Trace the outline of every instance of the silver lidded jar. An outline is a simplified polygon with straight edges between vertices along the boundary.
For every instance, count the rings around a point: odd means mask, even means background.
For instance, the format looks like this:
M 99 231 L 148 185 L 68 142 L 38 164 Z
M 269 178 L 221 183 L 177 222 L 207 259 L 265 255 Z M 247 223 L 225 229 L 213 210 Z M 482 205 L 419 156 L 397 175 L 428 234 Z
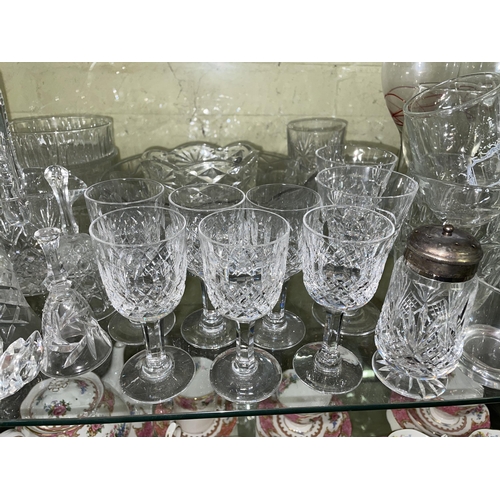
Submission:
M 449 224 L 423 226 L 416 229 L 409 236 L 404 254 L 395 263 L 388 289 L 375 331 L 375 342 L 377 350 L 373 357 L 372 366 L 377 378 L 385 385 L 398 394 L 417 400 L 435 398 L 443 393 L 447 386 L 447 377 L 457 366 L 463 351 L 464 335 L 477 288 L 476 272 L 483 253 L 480 244 L 472 235 Z

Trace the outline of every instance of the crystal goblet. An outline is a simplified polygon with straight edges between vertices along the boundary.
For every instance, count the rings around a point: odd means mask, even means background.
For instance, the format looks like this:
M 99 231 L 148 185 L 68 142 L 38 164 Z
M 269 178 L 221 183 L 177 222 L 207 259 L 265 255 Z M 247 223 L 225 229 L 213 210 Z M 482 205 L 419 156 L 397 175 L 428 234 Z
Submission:
M 99 270 L 105 287 L 113 306 L 125 318 L 142 325 L 146 348 L 130 358 L 123 367 L 120 377 L 120 384 L 125 394 L 134 400 L 147 403 L 158 403 L 174 397 L 188 385 L 194 375 L 195 368 L 192 358 L 182 349 L 165 345 L 165 338 L 161 326 L 161 319 L 170 314 L 180 302 L 185 288 L 187 261 L 185 230 L 186 222 L 182 215 L 165 207 L 149 206 L 139 206 L 119 209 L 103 214 L 91 223 L 90 232 L 96 251 Z
M 398 161 L 398 156 L 390 151 L 380 147 L 366 146 L 361 144 L 347 143 L 349 144 L 331 145 L 324 146 L 315 151 L 318 170 L 331 167 L 346 165 L 373 165 L 390 170 L 394 170 Z
M 369 302 L 374 295 L 379 283 L 390 248 L 394 232 L 394 224 L 389 218 L 376 211 L 360 206 L 326 205 L 309 211 L 304 217 L 302 263 L 304 284 L 311 298 L 325 308 L 327 317 L 322 341 L 306 344 L 297 351 L 293 359 L 293 367 L 298 376 L 305 384 L 322 393 L 341 394 L 354 390 L 361 382 L 363 375 L 363 367 L 356 355 L 341 345 L 339 341 L 343 316 L 345 312 L 357 309 Z
M 285 218 L 290 225 L 290 233 L 285 278 L 279 300 L 271 313 L 255 322 L 255 342 L 257 346 L 271 350 L 286 349 L 294 346 L 301 342 L 305 335 L 306 328 L 304 323 L 300 317 L 286 309 L 287 286 L 290 278 L 301 271 L 300 245 L 303 217 L 308 210 L 321 205 L 320 195 L 315 191 L 307 187 L 291 184 L 273 183 L 254 187 L 246 192 L 247 206 L 270 211 Z
M 380 211 L 391 219 L 395 226 L 395 230 L 392 243 L 396 253 L 400 252 L 398 236 L 402 233 L 401 239 L 405 241 L 408 231 L 408 215 L 418 191 L 418 183 L 410 177 L 402 173 L 374 166 L 348 165 L 324 169 L 317 175 L 317 189 L 325 205 L 336 204 L 357 205 Z M 379 308 L 370 302 L 362 307 L 345 313 L 342 325 L 342 334 L 349 335 L 366 335 L 374 332 L 380 312 Z M 313 315 L 320 324 L 324 325 L 326 320 L 325 311 L 316 302 L 313 306 Z
M 99 216 L 116 209 L 144 205 L 164 206 L 166 199 L 166 187 L 161 183 L 152 179 L 138 178 L 119 178 L 102 181 L 88 187 L 84 193 L 85 201 L 91 222 Z M 114 340 L 130 345 L 140 345 L 144 342 L 144 338 L 141 326 L 124 318 L 117 312 L 109 319 L 108 332 Z M 162 320 L 163 330 L 167 333 L 173 328 L 176 318 L 173 312 Z
M 205 216 L 220 210 L 242 206 L 245 200 L 245 194 L 240 189 L 229 185 L 204 183 L 180 187 L 169 194 L 169 206 L 180 213 L 186 218 L 187 224 L 186 234 L 188 245 L 188 271 L 201 280 L 202 301 L 203 307 L 187 316 L 181 325 L 181 335 L 187 343 L 197 348 L 210 349 L 217 349 L 232 344 L 236 338 L 236 327 L 235 322 L 222 317 L 214 308 L 209 299 L 203 277 L 203 266 L 198 235 L 198 224 Z
M 266 399 L 276 390 L 281 380 L 281 368 L 274 356 L 254 346 L 254 322 L 270 313 L 279 297 L 285 276 L 289 234 L 289 224 L 285 219 L 271 212 L 253 208 L 238 208 L 219 211 L 209 215 L 200 222 L 199 229 L 204 277 L 210 299 L 221 315 L 235 321 L 237 325 L 237 336 L 236 347 L 230 348 L 216 357 L 211 368 L 210 379 L 216 392 L 231 402 L 250 404 Z

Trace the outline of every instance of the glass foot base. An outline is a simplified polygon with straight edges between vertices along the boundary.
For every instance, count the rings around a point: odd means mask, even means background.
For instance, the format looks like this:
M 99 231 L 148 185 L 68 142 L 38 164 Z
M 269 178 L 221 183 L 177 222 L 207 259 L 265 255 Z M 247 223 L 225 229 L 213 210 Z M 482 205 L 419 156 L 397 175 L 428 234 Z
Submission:
M 372 367 L 375 374 L 380 381 L 387 387 L 398 394 L 412 399 L 421 400 L 432 399 L 444 393 L 446 389 L 448 380 L 447 377 L 441 378 L 426 379 L 413 377 L 389 365 L 377 350 L 374 354 L 372 360 Z
M 234 368 L 234 364 L 237 356 L 237 352 L 236 348 L 231 348 L 215 358 L 210 371 L 210 381 L 215 391 L 226 400 L 237 403 L 255 403 L 266 399 L 272 395 L 281 382 L 281 367 L 275 358 L 270 354 L 260 349 L 255 349 L 256 370 L 248 374 L 239 374 Z
M 203 310 L 197 310 L 186 317 L 181 326 L 181 335 L 187 343 L 197 348 L 206 349 L 217 349 L 231 345 L 236 339 L 237 334 L 236 327 L 236 323 L 230 320 L 223 318 L 222 328 L 213 331 L 205 330 L 201 322 L 203 314 Z
M 342 320 L 341 333 L 342 335 L 353 336 L 359 336 L 368 335 L 374 333 L 377 322 L 379 318 L 380 312 L 379 308 L 375 306 L 372 302 L 370 302 L 359 309 L 349 313 L 345 313 Z M 326 314 L 324 308 L 315 302 L 312 307 L 312 312 L 313 316 L 317 322 L 324 326 L 326 321 Z
M 262 348 L 272 350 L 278 350 L 290 348 L 300 343 L 304 338 L 306 330 L 304 322 L 296 315 L 289 311 L 285 311 L 283 326 L 273 329 L 272 324 L 268 326 L 270 323 L 263 318 L 257 321 L 254 328 L 255 334 L 255 344 Z
M 148 403 L 160 403 L 172 398 L 184 390 L 193 378 L 195 371 L 195 364 L 190 355 L 181 349 L 171 346 L 165 346 L 165 353 L 172 358 L 172 370 L 164 376 L 156 378 L 146 376 L 143 372 L 142 368 L 146 357 L 146 351 L 144 350 L 131 357 L 124 365 L 120 377 L 120 385 L 125 395 L 137 402 Z
M 70 356 L 68 352 L 60 352 L 47 348 L 46 349 L 45 361 L 40 371 L 45 375 L 54 378 L 69 378 L 82 375 L 96 370 L 107 361 L 112 352 L 112 342 L 106 333 L 105 337 L 101 336 L 94 337 L 96 355 L 95 359 L 91 354 L 89 348 L 85 347 L 82 353 L 76 357 L 72 363 L 68 365 L 68 359 Z
M 142 326 L 131 322 L 117 312 L 110 318 L 108 325 L 108 332 L 111 338 L 117 342 L 120 342 L 127 345 L 142 345 L 144 342 L 144 336 Z M 165 336 L 174 326 L 176 319 L 175 313 L 171 313 L 162 319 L 162 326 Z
M 293 367 L 298 377 L 307 385 L 313 389 L 321 393 L 332 394 L 343 394 L 351 391 L 358 387 L 362 380 L 363 376 L 363 367 L 360 361 L 353 353 L 342 346 L 338 346 L 339 351 L 341 358 L 340 368 L 334 372 L 328 373 L 315 369 L 315 357 L 322 347 L 322 342 L 317 342 L 304 345 L 296 353 L 293 359 Z

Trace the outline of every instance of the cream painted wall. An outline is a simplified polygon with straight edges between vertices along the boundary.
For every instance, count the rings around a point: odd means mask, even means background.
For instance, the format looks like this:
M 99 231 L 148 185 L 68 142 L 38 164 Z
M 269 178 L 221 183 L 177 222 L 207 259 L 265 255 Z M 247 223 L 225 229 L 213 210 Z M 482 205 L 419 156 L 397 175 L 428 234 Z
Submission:
M 0 70 L 10 118 L 29 116 L 87 113 L 109 115 L 114 119 L 115 141 L 122 158 L 136 154 L 154 146 L 172 148 L 188 141 L 203 140 L 223 145 L 236 140 L 248 140 L 268 151 L 286 153 L 286 123 L 293 119 L 310 116 L 334 116 L 348 120 L 347 140 L 382 144 L 397 152 L 399 144 L 399 134 L 385 106 L 380 79 L 381 63 L 126 63 L 25 63 L 0 63 Z

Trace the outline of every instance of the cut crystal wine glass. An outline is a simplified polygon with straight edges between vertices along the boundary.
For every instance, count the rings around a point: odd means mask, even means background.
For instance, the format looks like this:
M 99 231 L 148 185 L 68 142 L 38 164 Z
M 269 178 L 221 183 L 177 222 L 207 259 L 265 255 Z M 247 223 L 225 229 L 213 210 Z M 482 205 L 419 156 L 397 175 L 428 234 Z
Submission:
M 323 341 L 306 344 L 297 351 L 293 359 L 293 368 L 301 380 L 309 386 L 321 393 L 342 394 L 354 390 L 361 382 L 363 375 L 363 366 L 357 356 L 339 343 L 342 320 L 344 313 L 361 307 L 370 301 L 376 292 L 390 248 L 394 232 L 394 224 L 389 218 L 376 211 L 359 206 L 328 205 L 313 209 L 304 216 L 302 264 L 304 284 L 311 298 L 325 308 L 327 317 L 324 330 Z
M 236 338 L 236 326 L 234 322 L 221 316 L 214 308 L 209 299 L 203 277 L 203 266 L 198 235 L 198 224 L 207 215 L 223 209 L 241 207 L 245 200 L 245 194 L 239 189 L 230 185 L 204 183 L 180 187 L 169 194 L 169 206 L 183 215 L 187 222 L 186 235 L 187 239 L 188 271 L 201 280 L 202 302 L 203 308 L 192 313 L 186 317 L 181 325 L 181 335 L 187 343 L 195 347 L 205 349 L 217 349 L 232 344 Z
M 255 343 L 260 347 L 271 350 L 285 349 L 295 346 L 303 340 L 306 331 L 304 323 L 299 316 L 286 309 L 287 286 L 290 278 L 301 271 L 300 245 L 303 217 L 308 210 L 321 205 L 320 195 L 315 191 L 304 186 L 289 184 L 273 183 L 254 187 L 246 193 L 247 202 L 248 206 L 270 211 L 285 218 L 290 225 L 290 233 L 285 278 L 280 297 L 273 311 L 255 323 Z
M 91 223 L 90 232 L 96 251 L 99 269 L 106 290 L 113 306 L 123 317 L 142 325 L 146 348 L 133 356 L 125 364 L 120 375 L 120 384 L 125 394 L 134 400 L 146 403 L 159 403 L 171 398 L 181 392 L 191 381 L 195 370 L 194 363 L 189 354 L 179 348 L 165 345 L 165 338 L 161 326 L 161 319 L 170 314 L 180 302 L 184 292 L 187 267 L 186 240 L 185 236 L 186 222 L 182 215 L 165 207 L 149 206 L 139 206 L 119 209 L 103 214 Z
M 209 215 L 200 222 L 199 229 L 204 277 L 210 299 L 221 315 L 238 323 L 236 347 L 230 348 L 216 357 L 211 368 L 210 379 L 215 391 L 227 400 L 237 403 L 250 404 L 266 399 L 275 391 L 281 380 L 281 368 L 275 357 L 254 345 L 254 322 L 270 313 L 279 298 L 286 273 L 286 262 L 289 234 L 289 224 L 285 219 L 271 212 L 253 208 L 238 208 L 219 211 Z
M 113 210 L 134 206 L 149 205 L 164 206 L 166 201 L 166 187 L 158 181 L 145 178 L 117 178 L 100 182 L 90 186 L 84 193 L 85 201 L 91 222 L 99 216 Z M 144 343 L 144 338 L 141 326 L 124 318 L 117 312 L 109 319 L 108 332 L 114 340 L 130 345 L 140 345 Z M 163 331 L 167 333 L 172 329 L 176 320 L 173 312 L 162 320 Z
M 418 191 L 418 183 L 410 177 L 402 173 L 375 166 L 351 165 L 344 165 L 325 169 L 319 173 L 316 179 L 317 189 L 325 205 L 336 204 L 357 205 L 380 211 L 391 219 L 395 226 L 395 230 L 392 243 L 397 254 L 401 252 L 400 241 L 405 241 L 409 231 L 408 215 Z M 342 335 L 366 335 L 374 332 L 380 312 L 379 307 L 370 302 L 362 307 L 345 313 L 342 324 Z M 313 315 L 320 324 L 324 325 L 326 320 L 325 310 L 315 303 L 313 307 Z
M 378 166 L 390 170 L 394 170 L 398 161 L 398 156 L 390 151 L 381 147 L 367 146 L 361 144 L 349 143 L 348 144 L 332 145 L 324 146 L 316 150 L 316 160 L 319 171 L 330 167 L 346 165 L 365 165 Z

